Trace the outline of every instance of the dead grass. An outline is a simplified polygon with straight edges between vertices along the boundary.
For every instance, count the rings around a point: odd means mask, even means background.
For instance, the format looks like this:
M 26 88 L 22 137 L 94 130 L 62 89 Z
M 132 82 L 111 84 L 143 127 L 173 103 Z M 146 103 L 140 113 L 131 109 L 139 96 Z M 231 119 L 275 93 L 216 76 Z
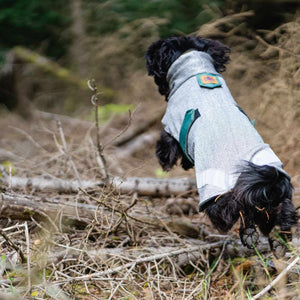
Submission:
M 293 22 L 285 24 L 271 32 L 259 32 L 262 37 L 257 37 L 258 44 L 251 51 L 247 50 L 241 51 L 241 46 L 238 46 L 240 52 L 235 52 L 233 47 L 232 62 L 227 74 L 228 81 L 232 92 L 237 100 L 250 116 L 251 118 L 256 119 L 256 127 L 262 136 L 272 147 L 282 160 L 286 169 L 292 176 L 296 185 L 300 184 L 299 179 L 300 155 L 299 157 L 300 142 L 299 138 L 300 134 L 300 108 L 299 104 L 300 94 L 300 78 L 299 74 L 300 62 L 299 36 L 300 22 L 299 18 Z

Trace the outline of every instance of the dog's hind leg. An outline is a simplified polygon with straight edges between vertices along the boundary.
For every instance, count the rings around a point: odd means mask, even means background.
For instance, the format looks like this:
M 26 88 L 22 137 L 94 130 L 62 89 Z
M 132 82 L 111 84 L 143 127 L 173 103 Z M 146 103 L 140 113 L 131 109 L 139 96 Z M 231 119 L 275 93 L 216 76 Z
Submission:
M 254 220 L 251 210 L 247 210 L 247 212 L 239 211 L 240 217 L 240 224 L 239 233 L 242 244 L 250 249 L 253 249 L 253 246 L 257 245 L 257 244 L 259 240 L 259 235 L 257 231 L 253 220 Z
M 287 249 L 287 243 L 292 240 L 292 234 L 291 227 L 297 223 L 298 217 L 294 205 L 290 199 L 286 199 L 279 205 L 278 209 L 279 211 L 276 217 L 276 223 L 280 228 L 279 235 L 279 239 L 274 240 L 269 238 L 270 247 L 276 257 L 283 257 Z
M 298 217 L 294 206 L 291 200 L 289 199 L 285 199 L 281 204 L 279 208 L 281 210 L 280 211 L 277 216 L 276 225 L 280 225 L 280 230 L 279 234 L 282 239 L 286 242 L 291 241 L 292 237 L 291 227 L 297 224 Z

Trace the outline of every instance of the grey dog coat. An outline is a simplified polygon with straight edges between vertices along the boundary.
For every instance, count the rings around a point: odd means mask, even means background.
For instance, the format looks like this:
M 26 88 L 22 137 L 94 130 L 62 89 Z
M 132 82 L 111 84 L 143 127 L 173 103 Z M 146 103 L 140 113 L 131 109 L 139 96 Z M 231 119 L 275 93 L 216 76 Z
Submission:
M 197 185 L 199 196 L 199 211 L 203 210 L 205 203 L 217 196 L 232 190 L 237 180 L 244 161 L 249 161 L 258 165 L 269 165 L 277 168 L 286 174 L 282 169 L 282 163 L 269 146 L 263 140 L 249 120 L 234 100 L 222 76 L 215 70 L 212 57 L 206 53 L 194 50 L 182 55 L 172 64 L 168 71 L 167 78 L 170 88 L 167 108 L 162 121 L 166 131 L 176 139 L 181 145 L 185 154 L 195 166 Z

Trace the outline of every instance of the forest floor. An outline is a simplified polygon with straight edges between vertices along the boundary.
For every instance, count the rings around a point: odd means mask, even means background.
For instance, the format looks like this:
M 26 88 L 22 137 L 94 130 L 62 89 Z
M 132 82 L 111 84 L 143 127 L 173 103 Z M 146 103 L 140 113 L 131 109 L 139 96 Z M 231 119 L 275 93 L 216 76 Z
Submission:
M 29 184 L 21 187 L 3 185 L 2 194 L 10 197 L 7 201 L 2 197 L 1 277 L 1 294 L 9 299 L 29 298 L 40 299 L 234 299 L 246 299 L 256 294 L 276 278 L 299 254 L 299 231 L 295 233 L 292 249 L 284 258 L 276 259 L 269 250 L 266 240 L 262 240 L 256 251 L 249 251 L 238 242 L 237 226 L 226 235 L 221 235 L 213 229 L 205 215 L 197 212 L 197 196 L 194 190 L 187 194 L 171 196 L 139 195 L 139 191 L 123 194 L 111 187 L 88 188 L 73 192 L 39 188 Z M 102 181 L 95 155 L 95 124 L 77 119 L 62 119 L 59 126 L 57 121 L 38 118 L 28 123 L 12 113 L 1 118 L 1 128 L 5 128 L 1 135 L 1 149 L 5 149 L 8 163 L 4 164 L 12 177 L 35 178 L 50 180 L 82 180 Z M 154 140 L 142 148 L 126 154 L 125 147 L 107 146 L 104 150 L 109 173 L 125 177 L 148 177 L 165 176 L 179 178 L 186 177 L 193 178 L 193 170 L 187 173 L 178 168 L 167 175 L 160 172 L 154 153 Z M 286 274 L 265 296 L 278 299 L 297 299 L 299 295 L 299 267 Z M 129 118 L 125 115 L 113 119 L 110 126 L 101 127 L 102 144 L 106 144 L 121 131 Z M 133 116 L 132 127 L 145 118 L 146 106 L 141 105 Z M 159 126 L 155 124 L 150 131 L 157 131 Z M 295 198 L 299 206 L 299 193 Z

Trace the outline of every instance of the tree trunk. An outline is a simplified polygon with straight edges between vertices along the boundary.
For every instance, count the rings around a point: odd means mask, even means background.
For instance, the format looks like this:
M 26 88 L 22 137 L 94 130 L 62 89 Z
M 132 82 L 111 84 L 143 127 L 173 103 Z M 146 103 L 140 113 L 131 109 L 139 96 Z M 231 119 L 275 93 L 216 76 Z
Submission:
M 87 67 L 87 53 L 85 45 L 85 36 L 86 38 L 85 29 L 83 16 L 82 9 L 82 0 L 71 0 L 70 4 L 71 8 L 72 22 L 71 29 L 73 40 L 72 38 L 71 53 L 72 61 L 74 65 L 76 72 L 79 76 L 83 78 L 88 76 Z

